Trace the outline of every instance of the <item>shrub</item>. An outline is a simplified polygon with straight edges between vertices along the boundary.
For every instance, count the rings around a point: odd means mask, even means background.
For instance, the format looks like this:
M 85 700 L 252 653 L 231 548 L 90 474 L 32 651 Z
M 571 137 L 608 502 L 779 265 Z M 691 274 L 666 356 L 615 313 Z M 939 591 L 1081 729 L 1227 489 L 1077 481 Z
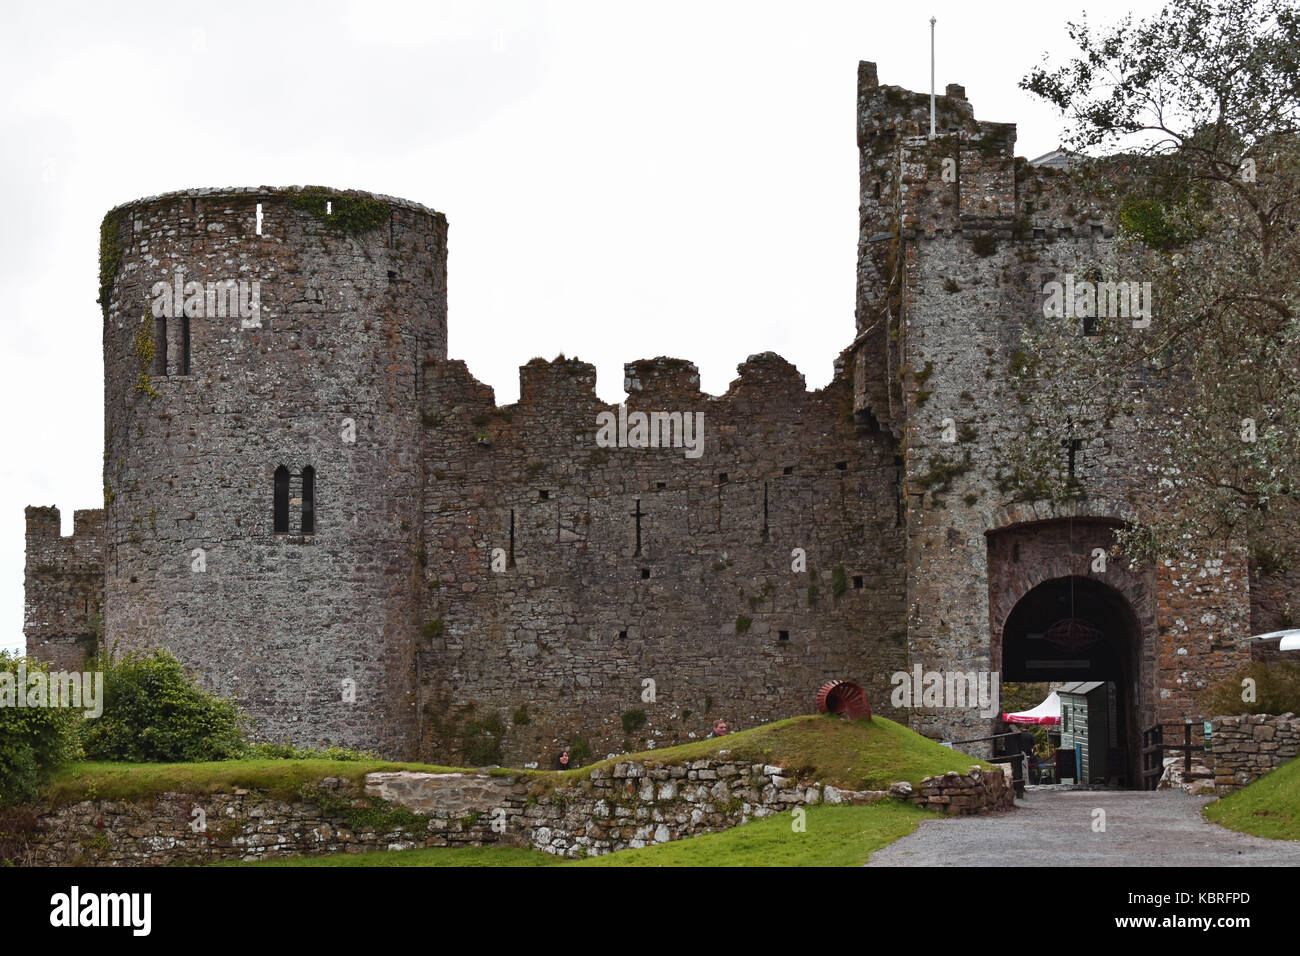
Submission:
M 462 752 L 466 763 L 470 766 L 478 767 L 499 764 L 502 758 L 502 741 L 505 734 L 505 728 L 500 716 L 494 713 L 481 720 L 467 723 L 464 728 L 462 739 Z
M 838 566 L 833 569 L 832 576 L 832 590 L 833 596 L 837 599 L 845 594 L 848 588 L 846 569 L 842 566 Z
M 249 744 L 241 756 L 250 759 L 276 759 L 299 760 L 318 759 L 344 761 L 372 761 L 381 759 L 380 755 L 371 751 L 361 750 L 335 745 L 331 745 L 319 748 L 299 748 L 286 741 L 281 743 L 262 742 Z
M 592 748 L 586 737 L 572 737 L 569 748 L 570 759 L 569 768 L 581 766 L 590 760 L 592 756 Z
M 1129 197 L 1121 207 L 1118 214 L 1119 223 L 1123 233 L 1133 236 L 1149 247 L 1159 250 L 1167 250 L 1179 247 L 1198 237 L 1202 229 L 1199 215 L 1191 203 L 1165 203 L 1153 198 Z
M 232 759 L 246 751 L 243 736 L 249 722 L 235 704 L 199 687 L 176 658 L 163 649 L 148 655 L 130 654 L 118 661 L 108 654 L 101 654 L 95 666 L 104 672 L 104 708 L 102 716 L 84 725 L 83 743 L 87 758 L 137 762 L 195 762 Z
M 1256 661 L 1239 669 L 1230 676 L 1202 692 L 1199 702 L 1206 716 L 1235 716 L 1245 714 L 1269 714 L 1300 713 L 1300 662 L 1279 661 L 1261 662 Z M 1252 702 L 1242 701 L 1243 690 L 1242 681 L 1246 678 L 1254 679 L 1256 700 Z
M 634 733 L 646 724 L 646 715 L 644 710 L 635 709 L 625 712 L 622 716 L 622 725 L 625 733 L 630 735 Z
M 9 675 L 0 687 L 0 804 L 24 802 L 34 799 L 52 772 L 65 763 L 79 756 L 76 729 L 82 719 L 80 710 L 66 707 L 18 707 L 16 699 L 20 664 L 24 664 L 27 676 L 47 669 L 39 662 L 0 650 L 0 674 Z

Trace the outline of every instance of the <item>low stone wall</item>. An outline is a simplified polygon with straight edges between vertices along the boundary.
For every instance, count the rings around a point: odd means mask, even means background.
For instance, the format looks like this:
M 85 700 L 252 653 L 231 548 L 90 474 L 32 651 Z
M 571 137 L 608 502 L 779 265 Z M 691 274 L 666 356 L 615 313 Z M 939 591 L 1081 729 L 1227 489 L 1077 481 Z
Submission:
M 802 783 L 778 766 L 732 762 L 725 759 L 702 759 L 680 765 L 628 761 L 607 769 L 596 768 L 579 784 L 541 796 L 529 791 L 521 803 L 518 790 L 485 792 L 481 776 L 418 774 L 406 772 L 369 774 L 366 792 L 433 817 L 464 812 L 473 807 L 490 816 L 501 834 L 540 850 L 561 855 L 597 855 L 722 830 L 799 806 L 848 803 L 865 804 L 892 797 L 955 816 L 1011 808 L 1015 799 L 1001 772 L 973 766 L 966 774 L 951 773 L 925 778 L 918 791 L 908 783 L 896 783 L 887 791 L 851 791 L 817 783 Z
M 1280 716 L 1254 715 L 1212 718 L 1211 753 L 1215 792 L 1221 795 L 1235 791 L 1300 754 L 1300 719 L 1289 713 Z
M 942 776 L 927 777 L 922 781 L 919 793 L 912 793 L 910 784 L 895 784 L 891 791 L 902 791 L 910 802 L 951 815 L 968 815 L 1014 808 L 1014 789 L 1001 769 L 986 770 L 974 765 L 966 774 L 950 772 Z
M 256 790 L 237 789 L 229 793 L 200 794 L 166 793 L 141 801 L 89 800 L 67 805 L 24 808 L 26 819 L 18 821 L 19 811 L 10 809 L 3 855 L 19 865 L 70 865 L 93 866 L 180 865 L 230 860 L 382 850 L 427 845 L 418 831 L 432 830 L 433 823 L 408 812 L 373 807 L 352 781 L 326 777 L 316 786 L 314 800 L 280 800 Z M 477 844 L 475 834 L 456 832 L 440 845 Z
M 58 807 L 36 807 L 19 852 L 7 851 L 16 862 L 37 865 L 159 865 L 373 850 L 499 844 L 526 846 L 563 856 L 597 855 L 718 831 L 800 806 L 900 800 L 955 815 L 1012 808 L 1014 796 L 1001 771 L 979 769 L 926 778 L 917 789 L 904 782 L 882 791 L 854 791 L 800 781 L 778 766 L 729 762 L 724 756 L 677 765 L 628 761 L 607 769 L 598 768 L 569 787 L 548 790 L 545 779 L 517 773 L 428 774 L 409 772 L 380 772 L 367 775 L 362 786 L 332 777 L 290 802 L 246 790 L 198 796 L 171 792 L 145 802 L 89 801 Z

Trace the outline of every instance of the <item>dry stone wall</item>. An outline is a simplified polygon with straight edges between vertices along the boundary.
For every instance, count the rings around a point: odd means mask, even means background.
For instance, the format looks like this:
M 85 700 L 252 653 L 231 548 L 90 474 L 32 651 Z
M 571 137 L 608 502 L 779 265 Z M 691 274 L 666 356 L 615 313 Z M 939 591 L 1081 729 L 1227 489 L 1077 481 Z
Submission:
M 1300 751 L 1300 719 L 1289 713 L 1281 715 L 1251 715 L 1215 717 L 1211 722 L 1212 767 L 1215 792 L 1221 795 L 1237 790 L 1297 756 Z
M 415 848 L 495 845 L 525 846 L 566 857 L 597 855 L 715 832 L 801 806 L 820 804 L 863 804 L 893 798 L 955 816 L 1013 808 L 1013 794 L 1001 771 L 979 768 L 924 779 L 918 789 L 902 782 L 884 791 L 853 791 L 801 781 L 781 767 L 730 761 L 722 755 L 678 765 L 633 761 L 592 770 L 589 779 L 552 790 L 539 785 L 538 777 L 519 774 L 380 772 L 367 774 L 362 787 L 341 778 L 326 778 L 294 800 L 273 799 L 255 790 L 199 795 L 168 793 L 146 802 L 90 800 L 56 808 L 36 807 L 23 844 L 11 853 L 15 862 L 31 865 L 162 865 Z

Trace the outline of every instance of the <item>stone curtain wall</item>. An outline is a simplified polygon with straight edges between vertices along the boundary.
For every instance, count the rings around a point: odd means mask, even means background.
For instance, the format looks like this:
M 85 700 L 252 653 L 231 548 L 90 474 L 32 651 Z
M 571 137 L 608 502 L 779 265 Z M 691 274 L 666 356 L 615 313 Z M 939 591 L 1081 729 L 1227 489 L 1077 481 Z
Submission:
M 54 507 L 26 507 L 25 609 L 24 624 L 28 655 L 45 662 L 54 670 L 81 671 L 88 655 L 94 654 L 96 628 L 103 612 L 104 561 L 103 510 L 79 510 L 74 513 L 74 530 L 71 536 L 61 538 L 60 511 Z
M 405 758 L 416 749 L 414 594 L 421 504 L 418 372 L 422 361 L 446 358 L 446 220 L 416 203 L 352 192 L 332 192 L 331 211 L 298 208 L 293 191 L 252 188 L 176 193 L 121 205 L 105 217 L 104 242 L 110 272 L 104 311 L 106 447 L 106 640 L 124 650 L 167 647 L 214 691 L 238 699 L 258 721 L 261 736 L 308 745 L 343 743 Z M 181 321 L 168 320 L 166 374 L 161 374 L 163 337 L 151 310 L 154 283 L 174 281 L 178 271 L 185 282 L 258 281 L 261 305 L 253 328 L 241 316 L 201 314 L 190 318 L 190 374 L 183 374 Z M 289 534 L 273 533 L 273 475 L 280 464 L 292 472 Z M 315 468 L 315 533 L 301 533 L 301 470 Z M 355 681 L 355 704 L 345 699 L 343 680 Z M 195 571 L 196 548 L 205 552 L 203 572 Z M 352 421 L 356 440 L 343 437 Z
M 980 769 L 927 778 L 917 791 L 903 782 L 886 791 L 853 791 L 800 782 L 780 767 L 740 764 L 713 757 L 680 766 L 635 762 L 618 763 L 608 774 L 595 769 L 590 780 L 551 792 L 541 792 L 536 778 L 513 774 L 437 774 L 386 772 L 367 774 L 363 789 L 338 778 L 325 778 L 311 799 L 279 800 L 248 790 L 198 796 L 168 793 L 151 802 L 87 801 L 54 809 L 40 807 L 14 862 L 30 865 L 163 865 L 373 850 L 492 845 L 528 846 L 561 856 L 600 855 L 721 830 L 800 806 L 899 799 L 955 816 L 1013 808 L 1013 795 L 1000 770 Z M 195 830 L 196 809 L 202 811 L 204 828 Z
M 597 414 L 613 410 L 595 396 L 595 367 L 575 359 L 535 360 L 522 368 L 520 403 L 501 408 L 459 361 L 427 367 L 422 395 L 427 423 L 424 582 L 427 612 L 420 654 L 425 759 L 550 766 L 561 745 L 588 740 L 596 757 L 688 741 L 722 716 L 736 729 L 811 710 L 819 685 L 838 676 L 864 684 L 874 709 L 888 713 L 889 673 L 904 668 L 901 547 L 893 441 L 886 433 L 861 433 L 852 416 L 849 382 L 842 373 L 825 389 L 808 393 L 797 369 L 771 352 L 749 357 L 725 396 L 704 396 L 693 364 L 665 357 L 627 365 L 628 410 L 703 413 L 703 453 L 692 459 L 680 448 L 602 448 L 595 443 Z M 471 759 L 466 741 L 487 726 L 505 734 L 500 752 Z M 802 549 L 807 571 L 793 570 L 795 548 Z
M 1215 792 L 1221 795 L 1237 790 L 1297 756 L 1300 751 L 1300 719 L 1289 713 L 1280 716 L 1254 715 L 1216 717 L 1211 720 L 1212 738 L 1211 753 Z

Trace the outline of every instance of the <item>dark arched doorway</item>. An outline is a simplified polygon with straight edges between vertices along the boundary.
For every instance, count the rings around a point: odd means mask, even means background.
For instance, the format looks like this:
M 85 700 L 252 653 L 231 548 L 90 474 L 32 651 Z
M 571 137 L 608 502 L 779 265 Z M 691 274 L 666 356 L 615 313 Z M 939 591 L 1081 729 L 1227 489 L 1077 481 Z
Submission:
M 1104 682 L 1112 685 L 1114 703 L 1110 735 L 1109 776 L 1133 788 L 1139 784 L 1140 734 L 1138 686 L 1141 625 L 1129 601 L 1117 590 L 1093 578 L 1072 575 L 1045 580 L 1024 594 L 1008 614 L 1001 636 L 1001 680 L 1013 682 Z

